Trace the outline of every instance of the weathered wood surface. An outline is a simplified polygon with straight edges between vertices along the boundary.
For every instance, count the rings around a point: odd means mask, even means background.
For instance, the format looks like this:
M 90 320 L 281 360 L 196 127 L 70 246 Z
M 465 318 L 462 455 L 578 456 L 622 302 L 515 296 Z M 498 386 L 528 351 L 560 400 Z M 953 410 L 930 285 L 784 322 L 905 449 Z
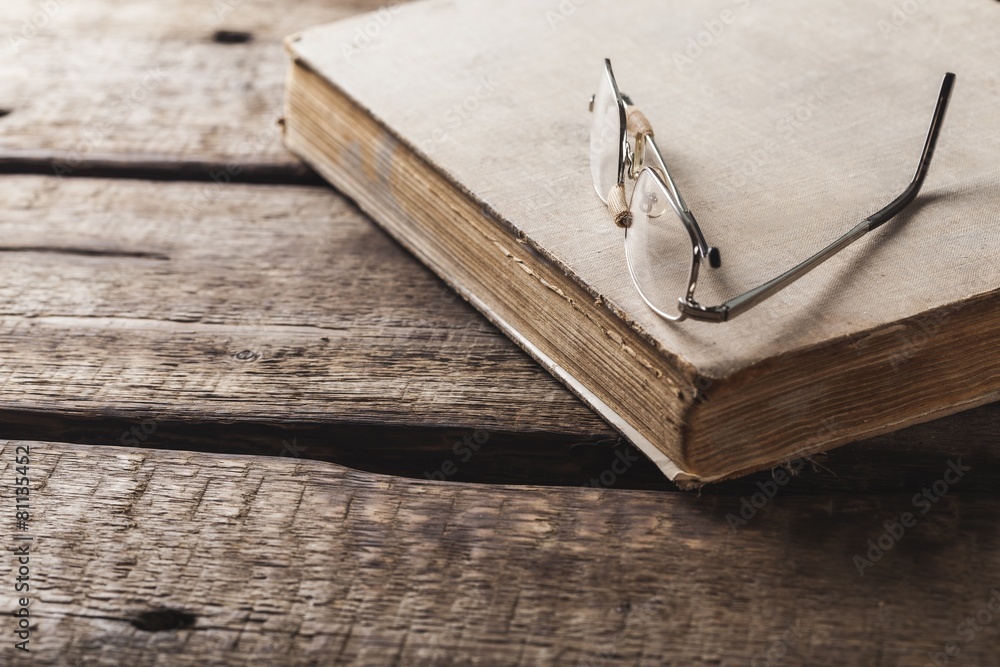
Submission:
M 204 178 L 218 165 L 240 165 L 239 178 L 252 178 L 262 173 L 281 180 L 313 178 L 281 145 L 277 121 L 281 114 L 282 88 L 287 66 L 281 39 L 298 30 L 383 6 L 381 0 L 301 0 L 277 4 L 263 0 L 183 0 L 123 3 L 112 0 L 12 0 L 4 2 L 0 51 L 0 169 L 40 171 L 91 171 L 92 160 L 132 162 L 155 155 L 154 169 L 183 163 L 189 176 Z
M 371 475 L 305 459 L 322 458 L 419 477 L 455 467 L 448 479 L 580 484 L 611 470 L 617 459 L 614 433 L 344 201 L 317 188 L 228 187 L 4 177 L 0 186 L 0 438 L 40 436 L 82 442 L 269 454 L 269 458 L 37 443 L 33 453 L 35 632 L 29 657 L 12 651 L 12 625 L 3 627 L 2 665 L 633 664 L 745 664 L 756 655 L 777 656 L 790 625 L 802 634 L 774 664 L 927 664 L 923 650 L 942 651 L 960 623 L 987 604 L 997 559 L 995 499 L 967 493 L 997 489 L 1000 407 L 990 406 L 838 450 L 790 483 L 748 524 L 731 534 L 726 519 L 766 476 L 690 494 L 440 484 Z M 102 0 L 64 0 L 35 37 L 0 61 L 0 172 L 52 173 L 52 164 L 83 158 L 68 174 L 169 179 L 200 178 L 234 163 L 233 180 L 303 182 L 312 177 L 281 148 L 276 127 L 284 75 L 283 34 L 381 3 L 232 0 L 121 4 Z M 849 558 L 942 472 L 949 452 L 973 462 L 973 472 L 862 579 Z M 962 648 L 961 664 L 997 664 L 995 621 Z M 0 607 L 12 609 L 12 501 L 6 493 Z M 46 3 L 5 1 L 0 48 Z M 614 486 L 669 486 L 645 461 L 614 478 Z M 166 75 L 127 115 L 118 107 L 156 66 Z M 794 497 L 823 491 L 898 490 L 902 495 Z M 489 437 L 467 462 L 453 452 L 456 440 Z M 10 482 L 14 442 L 0 446 L 0 470 Z M 243 43 L 212 41 L 218 29 L 254 34 Z M 192 613 L 191 628 L 150 632 L 185 621 L 162 608 Z
M 807 498 L 778 495 L 734 532 L 725 517 L 740 510 L 738 499 L 619 490 L 450 485 L 352 472 L 333 465 L 305 461 L 30 443 L 33 515 L 30 525 L 33 630 L 30 656 L 11 650 L 11 617 L 4 615 L 3 664 L 8 665 L 500 665 L 924 665 L 950 641 L 961 647 L 959 665 L 1000 665 L 999 615 L 982 613 L 972 637 L 958 628 L 990 603 L 1000 562 L 1000 499 L 948 492 L 924 515 L 911 503 L 912 494 Z M 860 576 L 854 560 L 905 511 L 920 517 Z M 0 471 L 11 480 L 16 441 L 0 446 Z M 12 581 L 11 535 L 6 528 L 2 580 Z M 15 609 L 11 586 L 0 587 L 0 606 Z M 943 462 L 922 484 L 943 478 L 947 465 Z M 973 468 L 951 486 L 956 490 L 978 473 Z M 9 499 L 3 523 L 11 526 Z
M 0 302 L 4 407 L 89 417 L 116 409 L 121 416 L 169 415 L 174 418 L 277 423 L 344 423 L 471 428 L 608 436 L 608 427 L 341 198 L 324 188 L 231 186 L 22 177 L 0 179 Z
M 421 477 L 437 474 L 447 459 L 461 464 L 446 479 L 582 485 L 606 472 L 616 460 L 618 438 L 604 423 L 348 204 L 324 188 L 231 186 L 11 176 L 0 179 L 0 413 L 4 436 L 116 444 L 136 420 L 155 418 L 160 427 L 150 440 L 123 444 L 279 455 L 293 443 L 304 457 L 337 461 L 354 467 Z M 794 487 L 800 491 L 892 490 L 917 481 L 942 454 L 952 453 L 988 466 L 1000 455 L 1000 407 L 990 406 L 832 453 Z M 614 487 L 670 487 L 644 458 L 613 478 Z M 481 428 L 489 442 L 470 462 L 454 447 Z M 727 492 L 740 492 L 767 474 L 729 486 Z
M 499 451 L 486 476 L 523 479 L 525 452 L 553 454 L 565 459 L 565 448 L 583 440 L 607 452 L 617 439 L 609 428 L 343 200 L 322 190 L 256 190 L 203 186 L 120 185 L 5 179 L 0 186 L 6 219 L 4 235 L 3 337 L 6 365 L 20 369 L 5 393 L 5 432 L 103 443 L 119 441 L 121 420 L 157 412 L 160 446 L 224 448 L 229 435 L 242 432 L 262 454 L 283 450 L 286 439 L 310 454 L 372 466 L 406 449 L 432 451 L 431 463 L 478 428 L 488 429 Z M 0 64 L 0 168 L 4 173 L 53 173 L 53 158 L 64 175 L 142 178 L 313 182 L 318 180 L 281 146 L 276 120 L 281 108 L 286 61 L 280 40 L 294 30 L 380 6 L 374 2 L 295 2 L 277 9 L 270 3 L 242 1 L 113 4 L 90 0 L 56 5 L 50 17 L 29 1 L 10 5 L 12 57 Z M 114 116 L 105 104 L 140 85 L 151 68 L 162 70 L 126 109 Z M 145 245 L 169 245 L 178 240 L 172 257 L 140 249 Z M 261 198 L 272 200 L 263 213 L 271 222 L 256 219 Z M 218 30 L 251 33 L 252 40 L 243 42 Z M 424 472 L 420 459 L 404 456 L 407 466 Z M 354 460 L 366 444 L 380 453 Z M 74 43 L 70 56 L 56 44 Z M 231 423 L 224 433 L 211 427 Z
M 0 252 L 1 364 L 20 369 L 3 391 L 2 435 L 116 444 L 137 419 L 156 415 L 160 427 L 148 445 L 275 455 L 294 447 L 305 456 L 420 477 L 437 472 L 461 439 L 490 426 L 490 444 L 448 479 L 581 485 L 607 471 L 617 457 L 616 435 L 365 220 L 354 208 L 332 195 L 323 221 L 298 219 L 287 230 L 257 219 L 257 189 L 173 185 L 162 190 L 155 184 L 75 183 L 5 177 L 0 183 L 4 246 L 19 252 Z M 108 4 L 107 0 L 60 2 L 51 17 L 29 0 L 6 3 L 3 35 L 11 57 L 0 60 L 0 128 L 0 171 L 51 173 L 51 154 L 64 163 L 82 139 L 84 159 L 67 174 L 168 179 L 204 178 L 236 159 L 233 180 L 303 181 L 305 171 L 282 149 L 274 122 L 280 110 L 285 61 L 279 42 L 285 33 L 379 5 L 373 2 L 297 2 L 276 6 L 255 1 Z M 838 450 L 809 467 L 788 492 L 896 490 L 916 482 L 944 451 L 962 454 L 989 469 L 996 456 L 999 407 L 990 406 Z M 201 228 L 199 260 L 101 254 L 101 247 L 141 253 Z M 313 331 L 296 328 L 307 315 L 325 317 L 351 329 L 332 339 L 350 351 L 342 356 L 317 347 Z M 267 216 L 298 210 L 300 192 L 313 214 L 323 209 L 318 191 L 268 188 L 269 196 L 287 201 L 263 207 Z M 126 113 L 109 114 L 106 104 L 130 93 L 152 66 L 170 74 Z M 614 478 L 614 486 L 671 488 L 644 459 Z M 268 271 L 229 273 L 248 249 L 271 259 Z M 709 492 L 741 493 L 767 474 Z M 239 44 L 238 35 L 213 36 L 220 30 L 251 32 L 253 40 Z M 304 237 L 327 232 L 342 231 L 315 244 Z M 318 367 L 328 382 L 317 385 L 308 375 Z M 254 245 L 249 239 L 274 241 L 281 249 Z M 71 51 L 57 47 L 67 39 L 77 46 Z M 24 22 L 41 22 L 36 35 Z

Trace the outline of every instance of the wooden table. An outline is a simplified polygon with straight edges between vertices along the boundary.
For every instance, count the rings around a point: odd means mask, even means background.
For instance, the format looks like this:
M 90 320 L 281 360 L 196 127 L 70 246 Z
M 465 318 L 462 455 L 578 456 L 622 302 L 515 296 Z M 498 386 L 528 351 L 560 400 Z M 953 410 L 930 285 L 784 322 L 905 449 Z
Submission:
M 301 28 L 380 6 L 375 0 L 270 2 L 233 0 L 114 3 L 109 0 L 7 0 L 0 79 L 0 463 L 5 481 L 0 606 L 14 612 L 29 595 L 30 653 L 15 649 L 18 617 L 3 616 L 2 665 L 566 665 L 1000 665 L 1000 573 L 999 406 L 993 405 L 840 449 L 804 463 L 793 480 L 768 472 L 691 493 L 678 492 L 600 420 L 355 209 L 281 148 L 279 121 L 285 65 L 280 38 Z M 19 530 L 13 483 L 25 471 L 30 480 L 30 520 Z M 29 593 L 17 593 L 18 549 L 29 545 Z

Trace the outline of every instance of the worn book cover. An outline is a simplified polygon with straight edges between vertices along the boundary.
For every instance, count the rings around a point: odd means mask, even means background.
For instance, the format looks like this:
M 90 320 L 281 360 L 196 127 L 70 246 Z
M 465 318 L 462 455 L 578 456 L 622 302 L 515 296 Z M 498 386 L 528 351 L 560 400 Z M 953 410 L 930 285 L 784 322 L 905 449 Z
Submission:
M 718 480 L 968 408 L 1000 398 L 1000 293 L 1000 185 L 1000 80 L 995 65 L 1000 3 L 966 0 L 945 4 L 858 0 L 808 5 L 790 0 L 637 1 L 423 0 L 301 32 L 287 40 L 291 61 L 286 103 L 285 142 L 654 460 L 667 475 L 683 484 Z M 807 258 L 899 195 L 914 174 L 943 75 L 958 75 L 932 165 L 918 199 L 901 214 L 759 306 L 727 322 L 668 322 L 649 309 L 637 293 L 626 266 L 624 235 L 595 191 L 590 169 L 588 101 L 598 84 L 605 58 L 613 60 L 618 86 L 645 113 L 686 202 L 724 261 L 719 269 L 702 269 L 697 288 L 702 303 L 720 304 Z

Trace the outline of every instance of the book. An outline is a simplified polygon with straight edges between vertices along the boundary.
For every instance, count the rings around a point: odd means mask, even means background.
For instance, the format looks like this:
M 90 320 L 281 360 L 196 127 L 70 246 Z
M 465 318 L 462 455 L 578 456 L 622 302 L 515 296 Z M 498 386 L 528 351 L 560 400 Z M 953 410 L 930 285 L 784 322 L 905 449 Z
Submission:
M 994 256 L 1000 245 L 1000 87 L 995 73 L 992 28 L 1000 17 L 1000 4 L 967 0 L 947 4 L 854 0 L 817 6 L 786 0 L 662 1 L 424 0 L 302 31 L 285 41 L 290 57 L 284 124 L 285 143 L 607 420 L 681 486 L 694 486 L 797 460 L 810 454 L 989 402 L 1000 398 L 1000 266 Z M 723 260 L 719 269 L 701 268 L 699 301 L 716 305 L 772 278 L 816 252 L 900 195 L 914 173 L 944 73 L 957 73 L 957 83 L 923 191 L 906 211 L 761 304 L 729 322 L 665 321 L 644 304 L 630 277 L 620 230 L 593 188 L 590 166 L 588 101 L 597 86 L 605 58 L 613 60 L 617 84 L 647 117 L 688 205 Z

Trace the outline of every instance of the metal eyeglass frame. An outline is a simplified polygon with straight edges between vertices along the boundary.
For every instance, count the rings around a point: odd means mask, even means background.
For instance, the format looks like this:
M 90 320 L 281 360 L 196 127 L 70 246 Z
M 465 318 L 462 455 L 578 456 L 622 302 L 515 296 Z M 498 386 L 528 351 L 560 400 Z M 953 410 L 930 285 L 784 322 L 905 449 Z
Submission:
M 687 318 L 713 322 L 724 322 L 756 306 L 797 280 L 869 232 L 888 222 L 915 200 L 926 177 L 956 77 L 950 72 L 945 74 L 917 168 L 911 181 L 902 194 L 824 248 L 794 267 L 757 287 L 716 306 L 706 307 L 695 301 L 694 296 L 701 259 L 706 257 L 712 269 L 721 266 L 721 257 L 718 249 L 708 244 L 700 227 L 680 193 L 655 142 L 652 129 L 647 121 L 628 96 L 619 91 L 609 59 L 605 59 L 605 72 L 617 103 L 619 120 L 618 183 L 608 195 L 608 206 L 617 224 L 625 228 L 626 238 L 631 221 L 631 201 L 626 205 L 624 201 L 625 177 L 634 182 L 642 171 L 648 170 L 668 195 L 668 201 L 689 234 L 692 244 L 692 261 L 686 293 L 678 298 L 679 314 L 670 314 L 657 307 L 644 293 L 634 271 L 626 242 L 626 257 L 631 278 L 642 299 L 652 310 L 665 319 L 678 322 Z M 629 141 L 629 132 L 635 135 L 635 151 Z M 651 155 L 653 164 L 645 164 Z M 593 111 L 594 95 L 589 108 Z

